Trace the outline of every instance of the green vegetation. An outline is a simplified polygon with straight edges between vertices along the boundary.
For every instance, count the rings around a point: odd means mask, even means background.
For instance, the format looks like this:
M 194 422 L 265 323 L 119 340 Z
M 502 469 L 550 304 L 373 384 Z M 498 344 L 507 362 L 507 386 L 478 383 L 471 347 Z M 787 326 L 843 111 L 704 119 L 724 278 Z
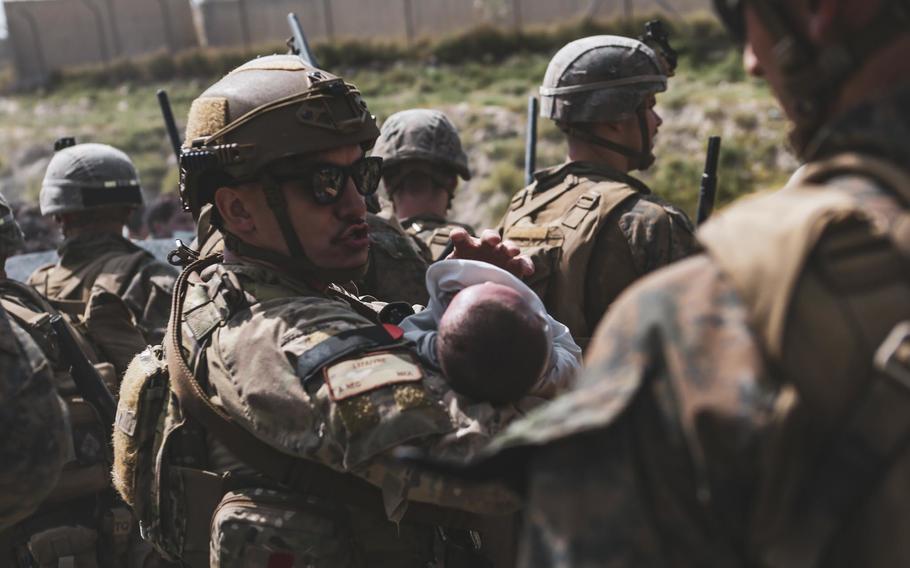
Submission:
M 535 93 L 552 53 L 569 40 L 594 33 L 623 32 L 623 24 L 608 25 L 588 22 L 543 31 L 518 33 L 482 28 L 455 37 L 409 47 L 398 44 L 349 43 L 315 46 L 323 64 L 359 86 L 380 121 L 397 110 L 414 107 L 437 107 L 449 114 L 460 129 L 476 177 L 460 189 L 455 204 L 456 217 L 482 226 L 496 223 L 511 194 L 523 184 L 522 162 L 527 95 Z M 221 74 L 250 57 L 239 51 L 195 51 L 173 56 L 158 55 L 144 60 L 66 72 L 43 92 L 12 95 L 0 99 L 0 149 L 3 190 L 15 199 L 34 199 L 55 137 L 72 134 L 82 141 L 103 141 L 122 148 L 133 156 L 149 193 L 176 191 L 177 173 L 155 98 L 156 88 L 167 87 L 178 121 L 182 125 L 192 99 Z M 796 165 L 783 149 L 786 125 L 767 89 L 743 76 L 739 54 L 730 46 L 717 25 L 702 19 L 675 24 L 673 40 L 681 52 L 681 64 L 668 92 L 658 97 L 658 110 L 665 120 L 657 140 L 657 164 L 642 176 L 660 196 L 693 211 L 703 162 L 705 140 L 712 134 L 724 135 L 719 196 L 722 203 L 746 192 L 780 183 Z M 538 167 L 553 165 L 564 159 L 561 133 L 547 120 L 539 123 Z M 283 51 L 277 45 L 259 52 Z M 634 35 L 642 28 L 635 22 Z

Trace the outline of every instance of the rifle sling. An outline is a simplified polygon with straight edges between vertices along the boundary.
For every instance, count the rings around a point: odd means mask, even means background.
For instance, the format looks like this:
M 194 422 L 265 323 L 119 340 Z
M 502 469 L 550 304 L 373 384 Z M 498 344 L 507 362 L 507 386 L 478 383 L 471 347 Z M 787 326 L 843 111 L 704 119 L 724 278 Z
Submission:
M 220 260 L 219 254 L 192 262 L 179 276 L 172 301 L 172 314 L 164 344 L 172 388 L 182 408 L 242 461 L 266 477 L 302 494 L 326 496 L 349 505 L 376 510 L 385 510 L 381 489 L 351 474 L 339 472 L 317 462 L 283 453 L 269 446 L 240 425 L 228 414 L 212 402 L 189 368 L 182 354 L 181 335 L 182 306 L 190 275 Z M 482 518 L 474 514 L 410 500 L 403 521 L 464 529 L 472 529 L 482 525 Z

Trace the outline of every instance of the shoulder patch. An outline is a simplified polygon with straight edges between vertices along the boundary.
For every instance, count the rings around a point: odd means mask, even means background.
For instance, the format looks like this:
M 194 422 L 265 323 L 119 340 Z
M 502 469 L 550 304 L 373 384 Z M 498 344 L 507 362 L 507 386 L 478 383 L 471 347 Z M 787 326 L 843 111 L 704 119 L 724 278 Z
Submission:
M 325 382 L 328 387 L 331 399 L 338 402 L 390 385 L 421 381 L 424 376 L 422 370 L 410 354 L 404 353 L 381 352 L 369 354 L 339 362 L 324 369 Z

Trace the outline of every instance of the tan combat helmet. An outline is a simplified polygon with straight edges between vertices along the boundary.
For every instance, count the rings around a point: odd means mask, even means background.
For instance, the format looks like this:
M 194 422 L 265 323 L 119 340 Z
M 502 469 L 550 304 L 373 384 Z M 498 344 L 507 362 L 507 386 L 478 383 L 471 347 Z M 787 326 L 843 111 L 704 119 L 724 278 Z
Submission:
M 862 69 L 864 60 L 910 30 L 910 3 L 906 0 L 883 0 L 876 16 L 859 31 L 854 31 L 837 41 L 827 42 L 823 48 L 813 46 L 812 42 L 793 26 L 790 12 L 792 3 L 787 0 L 714 0 L 715 11 L 735 40 L 742 44 L 746 38 L 744 11 L 747 4 L 753 7 L 770 35 L 785 85 L 785 93 L 778 94 L 793 103 L 786 106 L 794 109 L 799 116 L 794 117 L 795 128 L 791 135 L 794 147 L 803 156 L 811 152 L 808 147 L 812 139 L 828 118 L 831 106 L 840 94 L 843 83 L 854 73 Z
M 619 36 L 601 35 L 583 38 L 572 42 L 560 49 L 550 62 L 540 89 L 541 117 L 552 119 L 566 133 L 596 145 L 602 146 L 633 159 L 637 168 L 646 170 L 654 161 L 647 127 L 645 101 L 649 96 L 666 90 L 668 77 L 672 74 L 672 66 L 642 41 Z M 589 129 L 592 123 L 621 121 L 637 116 L 641 133 L 641 146 L 636 148 L 627 147 L 596 135 Z
M 74 138 L 60 138 L 55 144 L 55 153 L 47 168 L 40 192 L 40 210 L 43 215 L 51 215 L 89 210 L 113 206 L 139 206 L 143 203 L 138 173 L 130 158 L 122 151 L 109 145 L 93 143 L 76 144 Z
M 383 157 L 387 189 L 392 192 L 397 184 L 388 179 L 389 174 L 394 178 L 396 170 L 402 165 L 408 162 L 426 162 L 435 168 L 440 167 L 466 180 L 471 178 L 467 156 L 464 151 L 456 128 L 446 115 L 440 111 L 427 109 L 410 109 L 393 114 L 383 123 L 380 136 L 371 155 Z
M 234 186 L 253 181 L 263 181 L 267 200 L 277 220 L 291 257 L 245 244 L 225 231 L 225 245 L 245 255 L 257 257 L 307 270 L 319 269 L 307 259 L 289 216 L 283 194 L 272 176 L 272 170 L 280 164 L 287 166 L 294 158 L 351 144 L 360 145 L 365 151 L 372 147 L 379 134 L 374 118 L 356 87 L 327 72 L 307 65 L 296 55 L 274 55 L 255 59 L 237 68 L 209 88 L 192 103 L 187 123 L 186 139 L 180 158 L 180 197 L 185 208 L 197 219 L 203 204 L 213 203 L 215 190 L 222 186 Z
M 4 196 L 0 193 L 0 259 L 14 255 L 21 249 L 24 244 L 24 235 L 12 212 L 10 205 Z

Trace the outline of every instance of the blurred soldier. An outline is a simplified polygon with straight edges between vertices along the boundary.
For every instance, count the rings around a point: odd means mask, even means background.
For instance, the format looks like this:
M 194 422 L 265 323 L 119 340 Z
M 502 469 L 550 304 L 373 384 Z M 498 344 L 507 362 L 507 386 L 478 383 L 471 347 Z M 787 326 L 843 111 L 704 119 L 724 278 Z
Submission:
M 150 238 L 161 239 L 180 239 L 188 243 L 192 240 L 195 227 L 192 217 L 183 211 L 178 197 L 171 195 L 164 195 L 159 197 L 149 209 L 145 219 Z
M 698 235 L 707 253 L 668 268 L 635 286 L 611 310 L 589 350 L 589 368 L 576 390 L 514 427 L 501 441 L 500 459 L 531 471 L 526 485 L 530 501 L 523 554 L 525 566 L 651 566 L 886 567 L 910 565 L 910 453 L 906 444 L 910 436 L 910 216 L 910 13 L 906 2 L 854 0 L 718 2 L 723 19 L 745 44 L 745 65 L 750 74 L 766 78 L 795 128 L 791 139 L 807 167 L 782 190 L 745 199 L 713 218 Z
M 62 403 L 56 393 L 48 362 L 25 331 L 10 321 L 5 311 L 0 306 L 0 426 L 3 432 L 0 450 L 0 529 L 7 529 L 34 511 L 56 485 L 62 467 L 71 451 L 70 433 Z M 22 246 L 22 234 L 4 199 L 0 195 L 0 256 L 11 255 Z M 0 548 L 0 557 L 4 566 L 15 566 L 14 558 L 8 554 L 9 550 Z M 9 547 L 8 532 L 0 531 L 0 546 Z
M 92 306 L 92 297 L 105 291 L 121 299 L 147 343 L 157 343 L 162 339 L 168 316 L 171 293 L 176 272 L 173 268 L 158 261 L 151 255 L 122 236 L 126 221 L 133 209 L 142 203 L 138 173 L 128 156 L 120 150 L 107 145 L 93 143 L 76 145 L 73 138 L 58 140 L 57 150 L 47 169 L 40 194 L 41 213 L 45 215 L 53 215 L 66 239 L 59 250 L 59 263 L 37 269 L 28 282 L 70 315 L 87 315 Z M 113 335 L 102 330 L 101 335 Z
M 451 230 L 457 227 L 463 228 L 473 235 L 471 226 L 446 219 L 460 178 L 469 180 L 471 175 L 457 130 L 450 120 L 441 111 L 422 109 L 410 109 L 393 114 L 384 123 L 372 155 L 383 158 L 383 182 L 395 214 L 405 231 L 426 245 L 430 251 L 429 261 L 437 260 L 448 244 Z
M 573 41 L 561 49 L 551 60 L 541 87 L 541 117 L 552 119 L 567 137 L 567 163 L 535 173 L 535 183 L 514 195 L 499 230 L 535 260 L 535 276 L 528 283 L 544 301 L 550 314 L 568 326 L 576 340 L 584 347 L 599 320 L 620 292 L 639 277 L 688 254 L 693 248 L 692 224 L 683 212 L 657 199 L 645 184 L 627 174 L 633 170 L 645 170 L 654 162 L 653 145 L 661 120 L 654 109 L 656 94 L 665 90 L 671 69 L 666 60 L 640 41 L 618 36 L 595 36 Z
M 167 383 L 154 350 L 140 354 L 125 374 L 118 414 L 135 417 L 115 431 L 115 482 L 142 522 L 145 535 L 170 557 L 191 566 L 423 566 L 438 562 L 450 566 L 484 566 L 482 537 L 472 530 L 484 522 L 476 513 L 508 514 L 513 501 L 494 488 L 474 490 L 432 480 L 384 460 L 389 450 L 405 443 L 429 448 L 449 434 L 448 455 L 468 455 L 487 439 L 462 407 L 472 404 L 452 392 L 441 375 L 421 364 L 390 312 L 377 312 L 337 285 L 361 277 L 368 261 L 369 238 L 364 197 L 375 191 L 381 176 L 381 158 L 364 156 L 379 134 L 373 118 L 356 88 L 329 73 L 304 65 L 296 55 L 257 58 L 228 74 L 193 102 L 188 120 L 187 145 L 181 157 L 181 197 L 196 217 L 210 203 L 212 224 L 224 235 L 224 257 L 210 256 L 187 267 L 179 281 L 165 345 Z M 490 260 L 523 276 L 531 269 L 529 261 L 491 232 L 481 241 L 460 235 L 456 255 Z M 162 387 L 177 397 L 152 397 L 151 393 Z
M 58 344 L 58 339 L 50 323 L 51 318 L 61 314 L 31 286 L 6 278 L 3 268 L 6 259 L 22 246 L 22 233 L 0 195 L 0 213 L 4 222 L 0 223 L 0 304 L 17 326 L 26 332 L 47 363 L 50 373 L 42 380 L 63 399 L 68 410 L 69 425 L 62 429 L 66 433 L 72 432 L 72 441 L 66 441 L 67 457 L 59 482 L 37 512 L 0 535 L 0 557 L 3 566 L 56 566 L 74 561 L 76 566 L 120 567 L 130 565 L 129 555 L 148 555 L 151 551 L 139 552 L 137 527 L 128 509 L 113 491 L 110 482 L 109 425 L 105 425 L 73 380 L 70 370 L 73 363 L 65 358 Z M 94 364 L 111 389 L 117 392 L 116 371 L 110 363 L 102 363 L 90 343 L 72 328 L 71 332 L 90 363 Z M 22 474 L 40 476 L 42 472 L 37 468 Z

